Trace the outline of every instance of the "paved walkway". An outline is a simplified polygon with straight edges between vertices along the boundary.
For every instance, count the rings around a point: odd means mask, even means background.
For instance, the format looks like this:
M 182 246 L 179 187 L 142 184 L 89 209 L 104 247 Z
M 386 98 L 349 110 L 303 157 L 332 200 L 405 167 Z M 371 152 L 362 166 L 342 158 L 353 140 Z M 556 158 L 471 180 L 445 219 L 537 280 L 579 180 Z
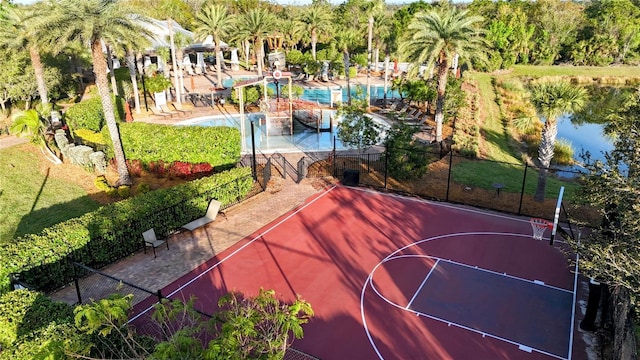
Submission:
M 184 231 L 174 235 L 169 240 L 169 251 L 163 246 L 156 249 L 158 258 L 154 258 L 152 251 L 148 249 L 146 254 L 142 251 L 102 269 L 106 273 L 152 291 L 161 289 L 198 266 L 287 212 L 302 204 L 307 198 L 322 190 L 327 184 L 317 179 L 308 179 L 297 185 L 292 180 L 272 179 L 267 190 L 242 203 L 225 210 L 225 216 L 219 215 L 215 221 L 192 232 Z M 115 287 L 110 287 L 105 278 L 94 276 L 83 281 L 83 300 L 109 295 Z M 72 304 L 77 302 L 76 288 L 72 285 L 50 295 L 54 299 Z M 135 303 L 144 298 L 134 298 Z

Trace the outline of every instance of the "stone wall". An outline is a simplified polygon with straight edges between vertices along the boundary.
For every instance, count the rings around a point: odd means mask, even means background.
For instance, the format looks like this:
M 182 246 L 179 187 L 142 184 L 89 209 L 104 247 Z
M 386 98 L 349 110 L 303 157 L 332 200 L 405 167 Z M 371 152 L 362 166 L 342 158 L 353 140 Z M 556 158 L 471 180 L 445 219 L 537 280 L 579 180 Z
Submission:
M 94 151 L 94 149 L 88 146 L 82 145 L 77 145 L 70 143 L 64 130 L 57 130 L 55 134 L 55 141 L 62 154 L 63 159 L 67 160 L 72 164 L 79 165 L 85 167 L 89 167 L 95 171 L 99 176 L 106 172 L 107 163 L 105 154 L 101 151 Z

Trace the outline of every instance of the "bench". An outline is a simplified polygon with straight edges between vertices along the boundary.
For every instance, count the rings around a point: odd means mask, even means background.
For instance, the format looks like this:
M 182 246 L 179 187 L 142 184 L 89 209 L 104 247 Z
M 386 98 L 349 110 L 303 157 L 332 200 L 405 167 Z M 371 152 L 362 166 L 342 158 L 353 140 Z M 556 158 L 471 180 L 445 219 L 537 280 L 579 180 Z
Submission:
M 186 230 L 192 231 L 211 222 L 215 220 L 219 211 L 221 204 L 218 200 L 212 199 L 209 204 L 206 212 L 204 216 L 196 219 L 182 226 Z

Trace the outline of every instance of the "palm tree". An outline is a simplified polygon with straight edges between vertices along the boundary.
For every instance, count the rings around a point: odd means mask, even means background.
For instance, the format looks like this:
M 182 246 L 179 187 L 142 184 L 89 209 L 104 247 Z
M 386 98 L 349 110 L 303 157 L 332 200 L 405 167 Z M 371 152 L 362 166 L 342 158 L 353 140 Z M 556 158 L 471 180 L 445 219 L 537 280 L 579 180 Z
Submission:
M 258 75 L 262 76 L 263 63 L 264 59 L 264 39 L 275 27 L 275 17 L 266 10 L 262 8 L 253 8 L 248 12 L 237 18 L 236 19 L 237 35 L 239 38 L 246 37 L 251 38 L 253 42 L 256 56 Z
M 60 39 L 65 42 L 78 41 L 84 44 L 89 44 L 91 51 L 93 68 L 106 122 L 114 148 L 114 152 L 119 178 L 116 185 L 131 185 L 131 179 L 127 168 L 125 155 L 114 113 L 114 106 L 107 76 L 107 64 L 101 43 L 103 39 L 128 39 L 134 34 L 141 36 L 149 36 L 148 32 L 138 24 L 145 19 L 135 14 L 128 8 L 124 2 L 115 0 L 59 0 L 51 10 L 56 12 L 57 21 L 49 26 L 60 29 Z
M 312 6 L 307 8 L 300 16 L 300 20 L 304 25 L 306 31 L 310 34 L 311 48 L 313 60 L 317 60 L 316 55 L 316 47 L 318 40 L 318 36 L 328 34 L 332 28 L 333 18 L 332 14 L 329 8 L 321 3 L 317 3 Z
M 531 86 L 531 100 L 539 116 L 545 119 L 538 151 L 538 159 L 542 168 L 539 174 L 536 192 L 534 199 L 538 201 L 543 201 L 545 197 L 546 180 L 550 163 L 553 158 L 557 133 L 557 118 L 566 113 L 580 111 L 584 106 L 587 99 L 587 91 L 583 88 L 573 86 L 567 82 L 543 82 Z
M 342 50 L 343 54 L 343 60 L 345 71 L 345 76 L 347 88 L 347 100 L 348 105 L 351 105 L 351 101 L 350 76 L 349 72 L 350 68 L 350 49 L 353 49 L 359 40 L 358 37 L 358 33 L 354 30 L 350 28 L 345 28 L 337 34 L 336 39 L 337 47 Z
M 38 111 L 31 109 L 16 114 L 13 116 L 10 131 L 11 134 L 21 137 L 29 137 L 31 142 L 39 147 L 42 152 L 48 160 L 55 164 L 61 164 L 62 162 L 50 149 L 45 138 L 45 127 L 46 129 L 45 119 Z M 40 107 L 46 111 L 45 117 L 49 115 L 50 110 L 48 105 L 43 105 Z
M 438 67 L 437 95 L 435 120 L 436 124 L 436 141 L 442 142 L 442 126 L 444 118 L 444 111 L 445 93 L 450 62 L 457 53 L 461 57 L 482 57 L 485 42 L 480 36 L 480 31 L 473 25 L 482 21 L 481 17 L 468 15 L 468 11 L 446 6 L 426 12 L 417 13 L 408 26 L 408 37 L 401 42 L 399 49 L 401 54 L 414 65 L 413 69 L 417 69 L 421 64 L 426 63 L 431 66 L 435 63 Z
M 217 82 L 217 87 L 222 87 L 222 63 L 223 59 L 221 55 L 220 43 L 222 37 L 226 37 L 231 29 L 233 17 L 228 15 L 226 7 L 222 5 L 213 5 L 209 4 L 198 13 L 196 17 L 196 26 L 195 33 L 197 38 L 204 40 L 208 35 L 212 35 L 215 43 L 216 64 Z
M 0 46 L 6 46 L 18 49 L 27 49 L 29 53 L 30 58 L 34 72 L 38 91 L 42 104 L 47 105 L 49 102 L 48 93 L 41 56 L 41 52 L 44 47 L 45 40 L 49 34 L 47 31 L 43 31 L 42 24 L 43 14 L 38 6 L 26 7 L 14 7 L 8 6 L 1 9 L 3 13 L 0 16 Z

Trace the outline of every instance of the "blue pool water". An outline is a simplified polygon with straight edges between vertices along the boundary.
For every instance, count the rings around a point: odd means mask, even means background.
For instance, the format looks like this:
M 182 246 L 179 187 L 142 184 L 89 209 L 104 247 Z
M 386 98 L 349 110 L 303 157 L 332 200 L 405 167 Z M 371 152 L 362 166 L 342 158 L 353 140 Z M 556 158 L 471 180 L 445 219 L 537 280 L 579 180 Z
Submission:
M 321 128 L 329 128 L 331 123 L 333 124 L 332 131 L 320 132 L 305 127 L 294 119 L 294 128 L 293 135 L 289 134 L 289 128 L 283 130 L 269 129 L 264 121 L 260 120 L 265 118 L 263 113 L 253 113 L 245 114 L 244 126 L 245 130 L 242 149 L 243 153 L 250 153 L 252 149 L 251 124 L 254 123 L 254 134 L 256 149 L 264 153 L 281 152 L 300 152 L 329 151 L 333 150 L 335 141 L 336 150 L 345 150 L 349 148 L 337 139 L 336 128 L 336 123 L 329 119 L 335 119 L 335 110 L 325 110 L 322 111 L 322 123 Z M 175 125 L 184 126 L 227 126 L 241 129 L 241 120 L 239 115 L 220 115 L 203 117 L 183 121 Z M 383 121 L 377 120 L 383 127 L 387 127 Z
M 319 104 L 331 104 L 331 94 L 332 90 L 339 90 L 342 94 L 342 102 L 347 102 L 348 99 L 346 87 L 334 86 L 322 88 L 307 88 L 302 85 L 304 89 L 303 95 L 299 99 L 321 103 Z M 371 99 L 383 99 L 385 94 L 384 87 L 371 85 Z M 352 97 L 356 95 L 359 90 L 363 95 L 367 87 L 359 84 L 351 84 L 351 91 Z M 387 87 L 387 99 L 400 98 L 400 94 L 396 91 L 392 91 L 390 86 Z M 232 87 L 235 81 L 248 79 L 235 79 L 227 78 L 223 80 L 223 85 L 226 87 Z M 269 82 L 267 86 L 276 93 L 275 83 Z M 283 83 L 278 86 L 282 89 Z

